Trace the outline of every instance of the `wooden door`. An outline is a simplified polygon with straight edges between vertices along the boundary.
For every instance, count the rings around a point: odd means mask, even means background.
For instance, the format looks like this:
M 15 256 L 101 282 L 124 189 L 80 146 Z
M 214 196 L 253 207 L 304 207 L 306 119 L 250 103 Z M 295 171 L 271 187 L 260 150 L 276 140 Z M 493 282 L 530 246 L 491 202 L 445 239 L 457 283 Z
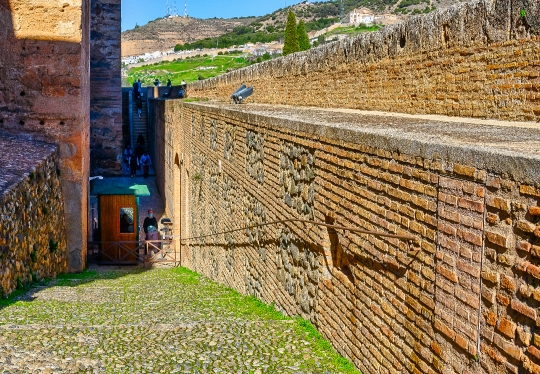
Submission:
M 99 207 L 101 239 L 102 243 L 102 262 L 137 262 L 137 257 L 136 252 L 138 237 L 138 216 L 136 196 L 132 195 L 99 195 Z

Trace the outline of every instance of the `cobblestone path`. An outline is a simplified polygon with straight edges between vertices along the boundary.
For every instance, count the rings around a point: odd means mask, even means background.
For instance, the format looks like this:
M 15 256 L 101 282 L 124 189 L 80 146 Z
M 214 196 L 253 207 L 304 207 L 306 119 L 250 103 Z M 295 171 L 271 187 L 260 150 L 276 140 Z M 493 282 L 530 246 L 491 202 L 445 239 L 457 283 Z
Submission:
M 356 373 L 350 364 L 335 354 L 316 332 L 299 319 L 286 318 L 254 299 L 242 296 L 231 290 L 185 269 L 134 270 L 104 269 L 91 270 L 79 275 L 64 276 L 43 286 L 35 287 L 28 293 L 0 302 L 0 373 L 253 373 Z

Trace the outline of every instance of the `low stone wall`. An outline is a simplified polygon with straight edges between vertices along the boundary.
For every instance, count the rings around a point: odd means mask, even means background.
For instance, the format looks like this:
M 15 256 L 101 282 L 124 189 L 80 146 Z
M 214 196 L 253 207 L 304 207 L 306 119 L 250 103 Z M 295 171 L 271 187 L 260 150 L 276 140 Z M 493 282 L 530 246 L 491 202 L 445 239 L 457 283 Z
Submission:
M 58 151 L 55 146 L 43 143 L 33 142 L 10 136 L 0 135 L 0 149 L 10 151 L 0 153 L 0 162 L 2 166 L 2 172 L 0 176 L 0 296 L 5 296 L 27 283 L 47 278 L 54 278 L 57 274 L 67 271 L 66 227 L 64 217 L 64 206 L 61 189 Z
M 159 181 L 166 193 L 168 212 L 182 238 L 211 235 L 183 245 L 182 264 L 247 294 L 254 295 L 290 315 L 300 315 L 312 321 L 339 352 L 350 358 L 363 373 L 453 373 L 540 372 L 540 332 L 537 327 L 538 307 L 537 288 L 540 277 L 539 161 L 540 137 L 534 123 L 513 124 L 490 121 L 462 121 L 449 118 L 388 115 L 355 111 L 310 109 L 276 106 L 158 101 L 155 109 L 156 147 L 165 159 Z M 217 233 L 281 219 L 306 219 L 394 234 L 415 236 L 416 242 L 410 245 L 407 241 L 291 222 L 221 234 Z
M 388 26 L 377 32 L 364 34 L 326 45 L 308 51 L 261 63 L 214 78 L 190 84 L 190 95 L 228 101 L 231 94 L 243 83 L 254 88 L 254 93 L 246 102 L 337 108 L 346 108 L 420 114 L 421 113 L 465 117 L 491 118 L 524 121 L 540 120 L 538 91 L 540 87 L 540 46 L 538 36 L 540 21 L 540 5 L 535 1 L 491 0 L 463 4 L 446 10 L 436 11 L 427 15 L 411 17 L 404 23 Z M 523 19 L 520 14 L 522 10 L 526 13 Z

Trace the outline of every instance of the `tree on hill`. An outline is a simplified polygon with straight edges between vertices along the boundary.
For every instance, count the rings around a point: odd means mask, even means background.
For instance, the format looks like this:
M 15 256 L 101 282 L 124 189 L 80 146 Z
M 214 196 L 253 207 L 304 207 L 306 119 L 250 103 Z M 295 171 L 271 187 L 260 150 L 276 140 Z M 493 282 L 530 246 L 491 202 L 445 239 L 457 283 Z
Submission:
M 301 51 L 305 51 L 310 49 L 311 45 L 307 33 L 304 22 L 303 20 L 300 20 L 296 30 L 299 47 L 300 52 Z
M 296 36 L 297 31 L 296 18 L 295 14 L 291 11 L 289 11 L 288 17 L 285 30 L 284 41 L 283 54 L 284 56 L 292 53 L 300 51 L 300 47 L 299 47 L 297 35 Z

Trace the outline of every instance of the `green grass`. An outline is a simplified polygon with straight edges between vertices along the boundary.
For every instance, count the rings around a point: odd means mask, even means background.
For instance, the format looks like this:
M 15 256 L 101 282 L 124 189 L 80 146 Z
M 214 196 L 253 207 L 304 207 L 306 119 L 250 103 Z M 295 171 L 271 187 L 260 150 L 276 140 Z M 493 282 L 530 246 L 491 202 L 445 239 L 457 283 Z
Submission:
M 180 277 L 178 280 L 183 284 L 200 284 L 201 279 L 201 275 L 186 268 L 178 267 L 171 270 L 173 273 L 179 275 Z
M 291 353 L 290 344 L 300 347 L 309 347 L 309 354 L 304 355 L 300 367 L 312 368 L 317 366 L 322 370 L 351 374 L 358 374 L 352 363 L 338 354 L 309 321 L 298 317 L 287 317 L 275 309 L 274 305 L 268 305 L 253 296 L 245 296 L 232 289 L 219 284 L 201 275 L 186 268 L 179 267 L 174 269 L 148 271 L 138 268 L 130 268 L 106 271 L 87 270 L 77 274 L 60 274 L 56 280 L 44 280 L 38 284 L 54 288 L 71 287 L 80 287 L 69 292 L 84 294 L 94 286 L 107 288 L 109 294 L 106 298 L 97 300 L 95 291 L 89 291 L 90 300 L 84 298 L 74 303 L 65 300 L 21 298 L 30 288 L 18 290 L 5 300 L 0 300 L 0 310 L 7 306 L 2 312 L 4 320 L 19 324 L 38 323 L 49 325 L 61 325 L 77 319 L 81 329 L 88 325 L 102 325 L 121 326 L 137 319 L 139 314 L 164 310 L 174 311 L 170 321 L 165 318 L 165 323 L 183 318 L 190 313 L 197 319 L 214 321 L 217 315 L 225 320 L 240 321 L 266 327 L 275 340 L 274 349 L 287 360 Z M 150 308 L 147 303 L 152 297 L 145 297 L 145 292 L 150 296 L 155 292 L 161 292 L 168 289 L 179 291 L 159 300 L 164 309 L 159 308 L 155 301 Z M 122 342 L 116 335 L 111 335 L 107 342 L 121 348 Z M 72 350 L 69 344 L 57 342 L 55 349 Z M 115 367 L 112 362 L 107 364 L 107 368 L 111 370 Z M 294 336 L 293 340 L 284 338 L 284 336 Z M 62 332 L 70 339 L 67 331 Z
M 127 81 L 130 86 L 136 79 L 140 79 L 144 86 L 151 86 L 157 77 L 163 85 L 166 83 L 167 79 L 171 79 L 172 85 L 179 85 L 183 79 L 188 83 L 196 81 L 200 78 L 205 79 L 213 77 L 225 73 L 229 70 L 235 70 L 249 65 L 252 63 L 243 56 L 233 55 L 219 55 L 214 57 L 208 56 L 194 57 L 168 62 L 163 62 L 129 69 Z M 198 70 L 201 68 L 207 68 L 204 70 Z
M 231 306 L 235 308 L 235 314 L 240 317 L 256 317 L 265 320 L 287 320 L 294 321 L 293 328 L 300 336 L 304 336 L 308 340 L 314 341 L 315 349 L 320 356 L 325 356 L 330 363 L 341 372 L 351 374 L 358 374 L 360 373 L 349 360 L 338 354 L 328 341 L 318 332 L 311 322 L 298 316 L 294 318 L 288 317 L 275 309 L 274 305 L 268 305 L 253 296 L 243 296 L 233 289 L 228 288 L 231 296 L 230 302 Z
M 310 321 L 297 317 L 296 320 L 296 331 L 301 334 L 306 334 L 311 340 L 315 342 L 316 350 L 323 355 L 326 353 L 328 359 L 333 365 L 341 370 L 345 373 L 360 373 L 349 360 L 338 354 L 330 344 L 316 329 L 311 323 Z

